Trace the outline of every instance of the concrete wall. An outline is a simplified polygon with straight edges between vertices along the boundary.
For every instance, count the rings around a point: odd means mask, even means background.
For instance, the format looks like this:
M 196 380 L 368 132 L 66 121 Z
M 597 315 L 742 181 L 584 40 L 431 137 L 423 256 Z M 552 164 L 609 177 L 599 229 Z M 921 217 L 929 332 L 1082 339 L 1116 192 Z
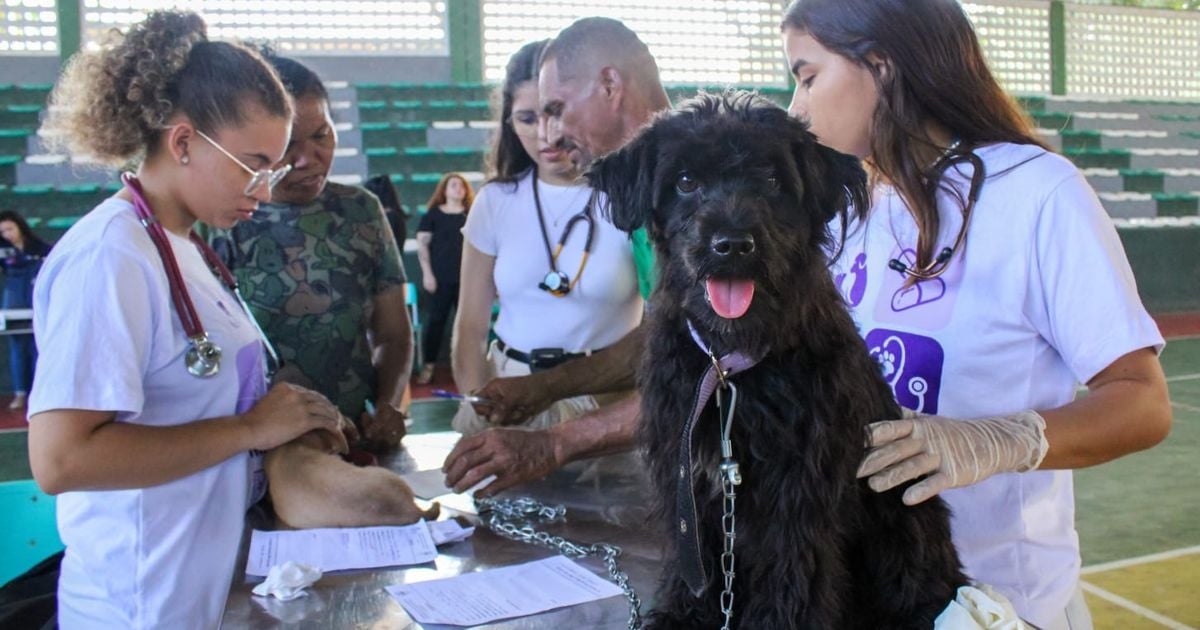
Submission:
M 450 80 L 450 57 L 371 57 L 361 56 L 345 57 L 317 56 L 297 58 L 316 70 L 323 79 L 331 81 L 364 82 L 432 82 Z M 56 80 L 59 69 L 59 57 L 0 56 L 0 83 L 52 83 Z

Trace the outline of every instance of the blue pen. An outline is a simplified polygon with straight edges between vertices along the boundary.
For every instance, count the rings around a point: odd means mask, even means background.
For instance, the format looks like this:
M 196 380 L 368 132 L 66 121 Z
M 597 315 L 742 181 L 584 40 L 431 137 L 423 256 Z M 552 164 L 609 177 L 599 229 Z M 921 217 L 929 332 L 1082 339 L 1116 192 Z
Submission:
M 472 395 L 465 395 L 441 389 L 432 389 L 432 395 L 439 398 L 458 400 L 463 400 L 470 403 L 476 403 L 485 404 L 490 402 L 488 399 Z

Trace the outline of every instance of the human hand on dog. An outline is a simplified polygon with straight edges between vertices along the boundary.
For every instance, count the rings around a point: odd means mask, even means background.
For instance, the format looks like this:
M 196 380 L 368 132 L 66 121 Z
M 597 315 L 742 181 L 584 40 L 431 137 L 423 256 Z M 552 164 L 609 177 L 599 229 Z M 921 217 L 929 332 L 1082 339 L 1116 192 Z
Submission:
M 971 485 L 998 473 L 1027 471 L 1038 468 L 1049 448 L 1045 436 L 1045 420 L 1035 411 L 1025 411 L 1014 415 L 971 420 L 959 420 L 930 415 L 905 414 L 906 419 L 872 423 L 869 427 L 869 450 L 857 473 L 858 478 L 869 477 L 868 485 L 877 492 L 884 492 L 909 481 L 929 475 L 904 491 L 904 504 L 914 505 L 929 499 L 947 489 Z
M 442 469 L 446 474 L 446 485 L 453 488 L 455 492 L 462 492 L 491 475 L 496 475 L 495 480 L 474 494 L 479 497 L 485 497 L 522 483 L 542 478 L 561 466 L 551 434 L 544 430 L 530 430 L 502 428 L 493 428 L 460 440 L 446 459 Z
M 517 424 L 549 408 L 555 401 L 545 395 L 547 389 L 539 385 L 535 376 L 493 378 L 473 394 L 486 401 L 473 403 L 474 411 L 493 425 L 504 426 Z
M 369 450 L 387 450 L 397 447 L 406 433 L 406 417 L 404 413 L 389 404 L 381 402 L 375 406 L 376 411 L 374 415 L 364 412 L 361 417 L 364 439 L 368 444 Z
M 331 441 L 332 447 L 344 453 L 349 449 L 340 425 L 341 414 L 334 405 L 319 393 L 288 383 L 277 383 L 249 410 L 241 416 L 250 431 L 250 448 L 265 451 L 290 441 L 310 431 L 319 431 L 324 439 Z

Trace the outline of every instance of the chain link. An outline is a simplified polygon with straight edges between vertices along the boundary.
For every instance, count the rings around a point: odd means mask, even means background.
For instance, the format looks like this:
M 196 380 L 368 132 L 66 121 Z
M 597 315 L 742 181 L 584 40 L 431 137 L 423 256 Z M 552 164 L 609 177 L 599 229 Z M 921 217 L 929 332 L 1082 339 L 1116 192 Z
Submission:
M 592 557 L 599 558 L 604 564 L 612 581 L 623 591 L 630 607 L 628 630 L 639 630 L 642 625 L 640 599 L 631 584 L 626 573 L 619 568 L 618 559 L 622 552 L 620 547 L 604 543 L 585 545 L 537 530 L 534 525 L 539 524 L 543 525 L 566 521 L 566 508 L 562 505 L 549 506 L 527 496 L 514 499 L 504 499 L 488 498 L 476 499 L 476 505 L 488 528 L 503 537 L 520 542 L 545 546 L 573 558 Z
M 723 536 L 723 549 L 720 560 L 724 583 L 719 602 L 724 619 L 722 630 L 730 630 L 732 621 L 734 599 L 733 584 L 735 575 L 736 559 L 734 548 L 736 536 L 736 519 L 735 514 L 736 488 L 742 481 L 738 464 L 733 457 L 731 430 L 737 403 L 737 389 L 731 382 L 723 382 L 716 394 L 718 417 L 721 422 L 720 430 L 721 440 L 722 460 L 719 473 L 723 497 L 723 512 L 721 521 Z M 726 413 L 722 389 L 728 389 L 730 393 L 728 411 Z

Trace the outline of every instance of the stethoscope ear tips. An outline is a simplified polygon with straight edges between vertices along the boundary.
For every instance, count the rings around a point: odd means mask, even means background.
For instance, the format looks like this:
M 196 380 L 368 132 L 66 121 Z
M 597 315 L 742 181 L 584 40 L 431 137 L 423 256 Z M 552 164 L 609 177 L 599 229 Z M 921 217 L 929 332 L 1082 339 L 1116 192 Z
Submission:
M 897 259 L 891 259 L 888 263 L 889 268 L 900 273 L 904 273 L 907 271 L 907 267 L 904 263 Z

